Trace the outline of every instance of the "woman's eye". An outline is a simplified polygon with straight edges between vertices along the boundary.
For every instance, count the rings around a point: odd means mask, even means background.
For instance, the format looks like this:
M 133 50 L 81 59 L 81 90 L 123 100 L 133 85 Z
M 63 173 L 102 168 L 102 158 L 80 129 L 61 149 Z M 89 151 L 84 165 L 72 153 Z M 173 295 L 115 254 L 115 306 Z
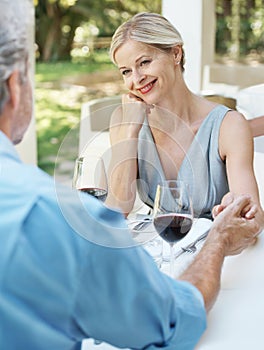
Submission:
M 150 60 L 143 60 L 140 65 L 143 66 L 148 64 L 152 61 Z
M 130 74 L 130 70 L 124 70 L 120 73 L 124 76 L 128 75 L 129 72 Z

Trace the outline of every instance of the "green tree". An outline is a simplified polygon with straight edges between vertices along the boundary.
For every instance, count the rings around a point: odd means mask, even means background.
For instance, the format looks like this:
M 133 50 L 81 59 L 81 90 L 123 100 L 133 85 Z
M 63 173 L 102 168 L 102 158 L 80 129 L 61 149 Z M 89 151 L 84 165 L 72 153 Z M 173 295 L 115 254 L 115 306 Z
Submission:
M 111 36 L 117 26 L 121 24 L 126 19 L 138 12 L 144 11 L 161 12 L 161 0 L 152 0 L 150 5 L 150 0 L 102 0 L 98 1 L 92 0 L 35 0 L 36 8 L 36 40 L 38 47 L 39 55 L 39 59 L 45 61 L 54 60 L 69 59 L 76 28 L 84 22 L 89 22 L 96 25 L 99 29 L 99 35 L 104 36 Z
M 264 0 L 216 0 L 217 29 L 216 32 L 216 52 L 221 55 L 226 54 L 237 60 L 245 56 L 253 53 L 258 54 L 261 60 L 261 53 L 263 56 L 264 46 Z

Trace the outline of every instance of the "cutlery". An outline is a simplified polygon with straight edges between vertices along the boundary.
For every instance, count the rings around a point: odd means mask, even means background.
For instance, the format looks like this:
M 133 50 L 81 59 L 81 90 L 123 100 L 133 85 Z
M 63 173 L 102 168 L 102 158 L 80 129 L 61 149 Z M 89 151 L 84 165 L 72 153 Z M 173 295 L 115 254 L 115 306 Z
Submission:
M 199 237 L 189 244 L 185 246 L 180 248 L 182 250 L 180 250 L 176 253 L 174 257 L 175 259 L 182 255 L 182 254 L 187 253 L 192 253 L 192 254 L 196 252 L 197 250 L 197 243 L 198 243 L 206 239 L 210 230 L 211 229 L 208 229 L 201 235 Z
M 136 225 L 131 228 L 133 232 L 134 231 L 140 231 L 147 227 L 148 226 L 152 223 L 152 218 L 150 217 L 146 217 L 146 218 L 138 220 L 133 221 L 133 223 L 136 223 Z

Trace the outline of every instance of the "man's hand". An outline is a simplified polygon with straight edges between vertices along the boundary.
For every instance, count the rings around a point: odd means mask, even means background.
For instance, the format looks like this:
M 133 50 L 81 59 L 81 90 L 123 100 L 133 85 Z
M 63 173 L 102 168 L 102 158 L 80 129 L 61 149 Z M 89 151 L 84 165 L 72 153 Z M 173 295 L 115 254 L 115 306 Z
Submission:
M 238 254 L 247 247 L 255 243 L 257 235 L 260 231 L 260 226 L 254 216 L 257 210 L 251 200 L 249 196 L 240 196 L 236 198 L 229 193 L 223 201 L 222 207 L 215 220 L 210 233 L 206 242 L 209 244 L 213 243 L 219 245 L 223 250 L 224 256 Z
M 224 210 L 220 210 L 214 222 L 203 247 L 192 263 L 187 269 L 179 278 L 193 284 L 202 293 L 207 311 L 210 309 L 215 301 L 220 288 L 220 280 L 222 267 L 225 256 L 238 254 L 247 247 L 255 243 L 257 235 L 260 231 L 260 226 L 255 217 L 250 219 L 243 217 L 244 210 L 251 205 L 251 199 L 247 196 L 240 196 L 232 200 L 228 206 L 224 205 Z M 227 198 L 227 200 L 232 198 Z

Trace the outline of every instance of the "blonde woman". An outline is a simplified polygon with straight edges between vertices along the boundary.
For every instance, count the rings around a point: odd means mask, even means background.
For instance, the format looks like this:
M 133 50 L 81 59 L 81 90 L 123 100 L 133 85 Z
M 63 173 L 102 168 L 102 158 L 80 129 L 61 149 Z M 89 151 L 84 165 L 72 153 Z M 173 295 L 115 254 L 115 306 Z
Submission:
M 110 134 L 112 149 L 112 157 L 109 175 L 109 193 L 106 204 L 120 208 L 127 215 L 133 207 L 137 188 L 141 199 L 152 208 L 158 182 L 164 179 L 180 179 L 188 183 L 191 190 L 196 217 L 211 217 L 213 207 L 221 202 L 223 196 L 230 191 L 235 195 L 242 194 L 250 194 L 256 205 L 260 207 L 258 189 L 253 170 L 253 148 L 252 135 L 248 123 L 241 114 L 224 106 L 209 101 L 191 92 L 184 81 L 184 56 L 183 41 L 180 34 L 168 20 L 159 14 L 151 13 L 139 13 L 119 27 L 113 36 L 110 51 L 111 57 L 122 75 L 128 92 L 122 96 L 122 106 L 113 113 L 111 120 Z M 258 215 L 262 215 L 261 208 Z

